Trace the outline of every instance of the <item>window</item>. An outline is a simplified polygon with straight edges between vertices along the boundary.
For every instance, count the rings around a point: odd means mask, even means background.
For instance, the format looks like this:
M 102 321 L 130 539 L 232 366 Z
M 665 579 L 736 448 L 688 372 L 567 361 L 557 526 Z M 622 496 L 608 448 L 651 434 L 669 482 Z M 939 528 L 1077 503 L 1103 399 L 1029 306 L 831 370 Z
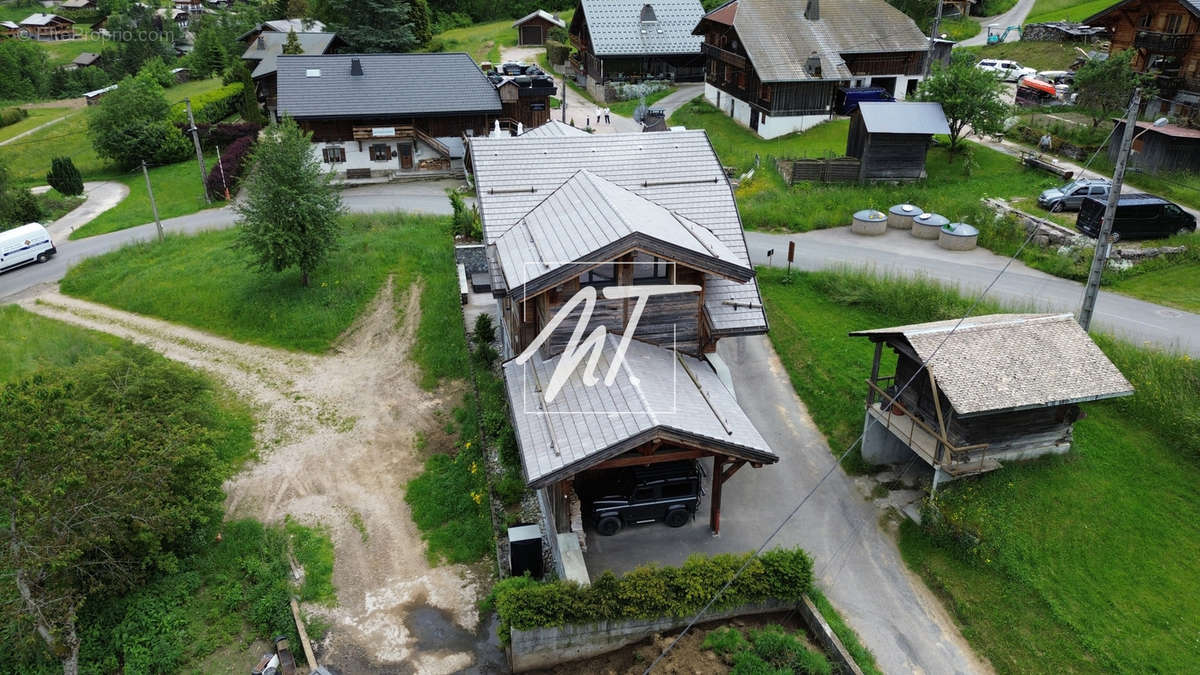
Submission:
M 344 163 L 346 160 L 345 149 L 342 147 L 327 147 L 322 150 L 323 160 L 326 163 Z
M 652 487 L 639 487 L 634 493 L 633 498 L 632 496 L 633 501 L 650 501 L 655 499 L 654 488 Z
M 581 284 L 612 285 L 615 281 L 615 272 L 613 263 L 607 263 L 592 269 L 582 274 L 579 279 Z
M 372 161 L 385 161 L 389 160 L 391 156 L 390 147 L 386 144 L 375 144 L 370 146 L 370 155 Z
M 634 284 L 645 283 L 667 283 L 674 262 L 665 261 L 657 257 L 649 256 L 639 252 L 635 258 L 633 265 L 633 280 Z
M 1165 32 L 1170 33 L 1176 33 L 1180 32 L 1182 20 L 1182 15 L 1178 14 L 1172 14 L 1167 16 Z
M 744 89 L 746 85 L 745 71 L 738 71 L 736 74 L 736 80 L 738 88 Z
M 694 492 L 690 483 L 686 482 L 679 482 L 667 484 L 662 487 L 662 496 L 667 499 L 684 498 L 693 496 Z
M 1177 206 L 1173 204 L 1168 204 L 1164 206 L 1165 214 L 1169 217 L 1175 218 L 1183 215 L 1182 210 Z
M 770 86 L 764 84 L 760 86 L 760 98 L 766 102 L 770 102 L 771 98 L 772 90 Z
M 1153 20 L 1153 15 L 1148 13 L 1140 17 L 1138 25 L 1140 28 L 1147 29 L 1151 27 Z

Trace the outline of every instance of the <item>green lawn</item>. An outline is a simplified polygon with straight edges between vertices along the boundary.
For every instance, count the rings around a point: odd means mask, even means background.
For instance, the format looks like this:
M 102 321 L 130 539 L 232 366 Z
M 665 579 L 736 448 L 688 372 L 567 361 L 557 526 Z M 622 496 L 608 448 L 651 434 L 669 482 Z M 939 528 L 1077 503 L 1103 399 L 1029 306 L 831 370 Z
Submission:
M 1036 0 L 1034 6 L 1026 20 L 1025 24 L 1064 20 L 1081 21 L 1115 4 L 1110 0 Z
M 1150 664 L 1158 672 L 1186 672 L 1200 660 L 1200 596 L 1193 591 L 1200 582 L 1200 503 L 1200 458 L 1195 441 L 1200 433 L 1200 363 L 1102 339 L 1098 341 L 1139 392 L 1131 398 L 1086 405 L 1087 417 L 1076 424 L 1075 450 L 1067 456 L 1010 465 L 980 478 L 952 483 L 939 491 L 939 506 L 953 528 L 977 536 L 978 544 L 968 549 L 906 524 L 900 545 L 907 561 L 943 599 L 970 643 L 1002 673 L 1143 671 Z M 969 301 L 930 286 L 895 280 L 877 281 L 834 273 L 795 274 L 789 285 L 779 270 L 764 270 L 760 278 L 772 330 L 771 337 L 799 393 L 836 451 L 858 435 L 862 425 L 864 388 L 872 353 L 869 341 L 847 338 L 846 331 L 953 317 L 964 310 Z
M 956 42 L 974 37 L 980 33 L 982 29 L 978 22 L 966 17 L 959 16 L 943 20 L 939 25 L 938 32 L 947 36 L 948 39 Z
M 1066 70 L 1071 66 L 1078 54 L 1074 49 L 1075 43 L 1067 43 L 1032 41 L 1016 41 L 996 45 L 963 47 L 958 48 L 969 52 L 980 58 L 989 58 L 1015 60 L 1024 66 L 1033 68 L 1040 71 L 1049 70 Z
M 218 208 L 226 203 L 222 200 L 206 203 L 203 197 L 203 188 L 195 159 L 165 166 L 155 167 L 149 170 L 160 220 L 189 214 L 208 208 Z M 93 236 L 153 222 L 153 212 L 149 200 L 145 178 L 139 169 L 113 178 L 130 187 L 129 195 L 114 207 L 102 213 L 89 223 L 71 233 L 69 238 L 73 240 Z M 217 162 L 214 152 L 205 158 L 210 171 Z
M 468 52 L 477 62 L 488 61 L 500 65 L 500 46 L 516 46 L 517 38 L 516 29 L 512 26 L 513 20 L 509 19 L 489 23 L 453 29 L 434 35 L 428 47 L 428 51 L 445 52 Z M 559 16 L 569 24 L 574 9 L 558 12 Z
M 70 108 L 33 108 L 28 111 L 28 117 L 11 125 L 0 127 L 0 141 L 4 141 L 51 121 L 58 119 L 74 111 Z
M 1200 261 L 1187 260 L 1136 276 L 1120 280 L 1111 285 L 1111 289 L 1143 300 L 1173 307 L 1195 313 L 1200 313 Z M 1200 243 L 1196 247 L 1200 250 Z
M 14 305 L 0 305 L 0 385 L 25 376 L 39 369 L 51 366 L 69 367 L 83 359 L 111 351 L 121 345 L 121 340 L 109 335 L 85 330 L 60 322 L 44 318 L 26 311 Z
M 44 212 L 42 222 L 50 222 L 55 221 L 84 203 L 85 196 L 69 196 L 63 195 L 56 190 L 52 189 L 41 194 L 36 197 Z
M 80 54 L 84 52 L 100 53 L 109 42 L 106 40 L 76 39 L 51 42 L 39 42 L 47 52 L 49 65 L 53 67 L 70 63 Z

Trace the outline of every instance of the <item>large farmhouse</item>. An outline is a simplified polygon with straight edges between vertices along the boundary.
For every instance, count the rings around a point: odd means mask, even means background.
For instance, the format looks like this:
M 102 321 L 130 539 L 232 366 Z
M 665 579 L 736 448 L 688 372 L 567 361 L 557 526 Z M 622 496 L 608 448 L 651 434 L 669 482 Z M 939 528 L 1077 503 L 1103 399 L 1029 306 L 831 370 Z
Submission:
M 267 109 L 269 114 L 275 111 L 277 104 L 277 85 L 276 60 L 283 52 L 284 47 L 292 32 L 264 31 L 258 33 L 249 43 L 242 57 L 251 73 L 258 99 Z M 329 53 L 346 44 L 336 34 L 324 32 L 296 32 L 295 35 L 303 55 L 317 55 Z
M 44 41 L 51 41 L 73 39 L 77 36 L 74 30 L 74 21 L 60 15 L 43 13 L 35 13 L 24 19 L 20 24 L 20 31 L 33 40 Z
M 834 93 L 838 87 L 880 86 L 901 99 L 914 91 L 923 74 L 929 41 L 912 20 L 883 0 L 841 0 L 837 2 L 814 0 L 732 0 L 702 17 L 693 33 L 703 37 L 706 60 L 705 97 L 711 103 L 766 139 L 812 127 L 832 116 Z
M 701 39 L 690 33 L 704 12 L 699 0 L 580 0 L 569 27 L 569 38 L 576 52 L 571 55 L 570 69 L 581 86 L 585 86 L 591 95 L 600 100 L 606 99 L 605 84 L 618 81 L 637 81 L 647 78 L 664 78 L 679 81 L 697 81 L 702 78 L 704 61 L 701 51 Z
M 604 493 L 614 471 L 644 467 L 662 468 L 700 461 L 706 469 L 710 529 L 719 532 L 722 486 L 743 466 L 759 467 L 779 460 L 737 403 L 715 344 L 723 337 L 766 333 L 767 323 L 731 187 L 703 131 L 683 131 L 659 134 L 578 135 L 561 128 L 558 133 L 531 133 L 516 138 L 476 139 L 469 144 L 505 358 L 504 373 L 527 485 L 538 490 L 545 534 L 557 561 L 583 542 L 588 495 Z M 570 341 L 577 324 L 593 337 L 600 381 L 592 384 L 579 368 L 571 369 L 554 396 L 557 368 L 572 359 Z M 667 520 L 668 525 L 684 527 L 691 519 Z M 574 304 L 590 297 L 591 310 Z M 635 300 L 640 289 L 654 295 Z

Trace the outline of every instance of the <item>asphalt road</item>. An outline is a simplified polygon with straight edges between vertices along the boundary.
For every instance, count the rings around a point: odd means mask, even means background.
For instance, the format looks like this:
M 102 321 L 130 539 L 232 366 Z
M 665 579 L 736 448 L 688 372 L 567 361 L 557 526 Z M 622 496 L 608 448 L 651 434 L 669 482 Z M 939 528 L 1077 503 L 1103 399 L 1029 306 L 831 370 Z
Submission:
M 965 293 L 977 294 L 990 284 L 1008 259 L 982 249 L 965 252 L 949 252 L 938 247 L 934 241 L 919 240 L 900 230 L 890 230 L 882 237 L 864 237 L 851 234 L 847 227 L 791 235 L 746 232 L 751 260 L 757 265 L 768 264 L 767 251 L 774 248 L 773 266 L 785 267 L 788 242 L 796 242 L 795 269 L 812 270 L 834 267 L 870 268 L 882 273 L 908 277 L 922 276 L 960 288 Z M 1092 328 L 1138 343 L 1149 343 L 1168 350 L 1178 350 L 1200 358 L 1200 315 L 1172 309 L 1108 291 L 1101 291 Z M 1083 284 L 1044 274 L 1017 261 L 1012 263 L 985 297 L 1020 310 L 1078 313 L 1082 299 Z
M 981 24 L 981 32 L 975 36 L 957 43 L 956 46 L 973 46 L 986 44 L 986 26 L 994 23 L 1001 32 L 1009 26 L 1022 26 L 1029 13 L 1035 4 L 1035 0 L 1019 0 L 1017 4 L 1006 13 L 992 17 L 983 17 L 978 19 Z M 1016 41 L 1022 39 L 1015 31 L 1010 33 L 1006 42 Z
M 89 257 L 111 251 L 133 242 L 151 240 L 156 236 L 156 226 L 152 223 L 107 234 L 72 241 L 61 237 L 56 240 L 58 254 L 47 263 L 30 265 L 0 274 L 0 302 L 12 302 L 28 289 L 60 280 L 72 266 Z M 445 192 L 446 188 L 461 185 L 461 181 L 443 180 L 373 185 L 349 189 L 343 192 L 343 202 L 350 211 L 359 213 L 393 211 L 447 214 L 452 212 Z M 228 228 L 234 224 L 236 216 L 232 209 L 225 207 L 203 211 L 163 221 L 164 231 L 171 233 L 194 233 L 199 231 Z

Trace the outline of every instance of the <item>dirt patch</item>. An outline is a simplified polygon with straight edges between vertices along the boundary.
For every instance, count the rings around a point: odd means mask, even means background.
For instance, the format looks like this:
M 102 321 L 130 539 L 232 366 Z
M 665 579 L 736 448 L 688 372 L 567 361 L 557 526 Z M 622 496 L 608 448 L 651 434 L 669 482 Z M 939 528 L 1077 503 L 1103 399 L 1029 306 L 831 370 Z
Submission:
M 478 632 L 477 583 L 480 573 L 460 564 L 431 568 L 424 554 L 425 547 L 403 498 L 405 483 L 419 472 L 422 464 L 413 443 L 418 434 L 438 434 L 438 420 L 462 395 L 462 384 L 427 393 L 416 386 L 417 368 L 407 357 L 420 318 L 419 285 L 402 297 L 403 309 L 398 314 L 390 278 L 372 304 L 326 357 L 242 344 L 180 326 L 48 292 L 21 304 L 33 312 L 129 339 L 215 376 L 254 405 L 260 423 L 257 434 L 260 459 L 225 484 L 227 515 L 278 523 L 289 515 L 303 523 L 328 526 L 335 549 L 334 583 L 338 597 L 337 607 L 306 606 L 304 611 L 324 617 L 333 628 L 317 646 L 320 662 L 344 673 L 365 668 L 437 673 L 457 672 L 476 662 L 476 642 L 463 637 Z M 448 647 L 430 639 L 433 616 L 445 617 L 444 632 L 458 631 Z

